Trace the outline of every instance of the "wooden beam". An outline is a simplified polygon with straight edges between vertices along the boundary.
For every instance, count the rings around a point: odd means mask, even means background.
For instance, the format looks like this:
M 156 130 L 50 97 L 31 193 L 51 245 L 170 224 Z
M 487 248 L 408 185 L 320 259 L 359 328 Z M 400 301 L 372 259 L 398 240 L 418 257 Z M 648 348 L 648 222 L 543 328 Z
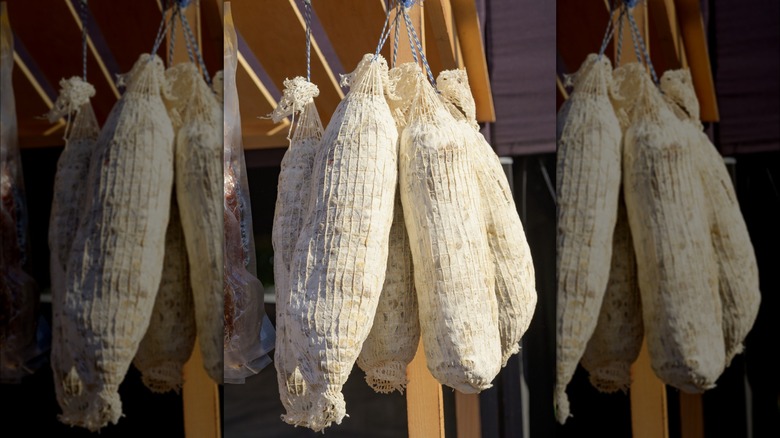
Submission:
M 668 438 L 668 418 L 666 392 L 664 383 L 658 379 L 652 370 L 646 342 L 644 342 L 638 358 L 631 368 L 631 376 L 632 380 L 630 390 L 632 430 L 634 438 Z
M 236 75 L 236 83 L 241 111 L 241 118 L 242 132 L 260 132 L 263 136 L 271 135 L 274 130 L 287 128 L 290 124 L 289 118 L 285 118 L 278 124 L 274 124 L 272 120 L 265 118 L 276 108 L 277 103 L 243 54 L 239 50 L 238 55 L 238 63 Z M 250 145 L 244 144 L 245 149 Z M 288 146 L 287 141 L 283 146 Z M 283 145 L 274 145 L 278 147 Z
M 698 0 L 674 0 L 682 34 L 685 51 L 692 77 L 694 86 L 700 105 L 702 121 L 713 122 L 719 121 L 719 113 L 707 42 L 707 35 L 700 9 L 700 4 Z
M 647 0 L 648 19 L 651 31 L 649 37 L 654 48 L 650 53 L 655 68 L 660 74 L 667 70 L 678 69 L 683 66 L 684 50 L 682 39 L 679 28 L 674 0 Z
M 491 89 L 490 82 L 481 30 L 474 0 L 452 0 L 452 7 L 455 19 L 458 37 L 463 53 L 463 61 L 468 73 L 469 84 L 473 94 L 476 106 L 477 120 L 481 122 L 494 122 L 496 118 Z
M 265 71 L 279 90 L 283 90 L 283 81 L 287 78 L 306 75 L 306 51 L 305 22 L 294 0 L 281 0 L 262 2 L 251 0 L 232 0 L 233 18 L 237 29 L 243 36 L 247 44 L 254 54 L 261 62 Z M 312 36 L 311 53 L 311 79 L 321 90 L 316 102 L 324 125 L 326 125 L 344 95 L 331 69 L 320 50 L 316 40 Z
M 379 40 L 386 14 L 385 4 L 384 0 L 339 0 L 336 6 L 333 2 L 321 1 L 313 1 L 312 5 L 317 17 L 341 63 L 346 72 L 351 72 L 366 53 L 373 53 Z M 391 44 L 386 43 L 381 52 L 390 64 L 390 50 Z
M 35 90 L 37 94 L 50 110 L 53 106 L 53 102 L 43 88 L 40 83 L 37 79 L 32 73 L 25 63 L 21 58 L 15 50 L 13 57 L 16 65 L 19 69 L 24 75 Z
M 194 349 L 190 358 L 183 367 L 183 388 L 184 430 L 186 438 L 219 438 L 221 434 L 219 392 L 216 383 L 211 380 L 204 369 L 202 355 L 198 339 L 196 339 Z M 174 48 L 172 59 L 168 59 L 168 66 L 189 61 L 183 29 L 180 22 L 175 29 L 175 37 L 178 42 Z M 197 3 L 193 3 L 181 12 L 187 19 L 196 38 L 199 39 L 200 33 L 200 23 Z M 172 10 L 168 10 L 166 14 L 171 15 Z M 166 38 L 171 39 L 171 31 Z
M 433 71 L 435 76 L 441 70 L 457 69 L 459 65 L 456 49 L 457 45 L 454 27 L 452 11 L 450 0 L 428 0 L 424 3 L 427 41 L 435 44 L 428 44 L 427 54 L 437 53 L 438 61 L 437 69 Z

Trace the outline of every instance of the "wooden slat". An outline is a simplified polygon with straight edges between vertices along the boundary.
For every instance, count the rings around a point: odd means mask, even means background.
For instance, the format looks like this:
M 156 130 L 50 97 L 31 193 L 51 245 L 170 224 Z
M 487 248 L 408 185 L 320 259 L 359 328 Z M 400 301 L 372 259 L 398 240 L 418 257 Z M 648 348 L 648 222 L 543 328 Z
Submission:
M 244 148 L 249 149 L 261 147 L 279 147 L 283 144 L 273 143 L 269 145 L 267 142 L 258 143 L 246 140 L 246 134 L 252 132 L 264 136 L 268 136 L 269 132 L 282 128 L 288 127 L 290 123 L 288 119 L 284 119 L 280 124 L 274 124 L 272 120 L 265 118 L 275 109 L 277 103 L 241 53 L 239 51 L 236 79 L 241 115 L 242 132 L 245 137 Z M 285 142 L 284 147 L 289 142 Z
M 644 342 L 638 358 L 631 368 L 632 383 L 630 388 L 631 414 L 633 438 L 669 438 L 667 404 L 665 385 L 652 371 L 646 342 Z
M 313 7 L 320 24 L 325 31 L 342 66 L 348 72 L 352 71 L 365 53 L 373 53 L 379 40 L 381 30 L 386 16 L 384 0 L 339 0 L 337 6 L 331 1 L 312 1 Z M 381 53 L 390 63 L 390 50 L 391 44 L 386 43 Z
M 45 91 L 39 81 L 31 71 L 24 61 L 18 54 L 16 51 L 13 55 L 15 68 L 24 76 L 28 84 L 34 89 L 35 93 L 34 93 L 45 105 L 48 111 L 53 107 L 53 101 Z
M 673 0 L 647 0 L 648 19 L 651 31 L 650 36 L 651 45 L 654 49 L 650 52 L 652 61 L 656 70 L 661 74 L 666 70 L 677 69 L 683 67 L 684 49 L 677 19 L 677 15 Z
M 458 37 L 462 50 L 464 64 L 468 72 L 469 84 L 474 96 L 476 107 L 477 120 L 481 122 L 495 122 L 495 113 L 481 30 L 474 0 L 452 0 L 452 9 L 454 14 Z
M 283 90 L 283 81 L 287 78 L 306 75 L 306 53 L 305 24 L 302 16 L 296 5 L 294 0 L 281 0 L 262 2 L 251 0 L 232 0 L 233 17 L 237 28 L 254 54 L 261 63 L 278 90 Z M 316 40 L 312 37 L 311 54 L 311 80 L 321 89 L 316 101 L 323 124 L 327 124 L 336 107 L 344 95 L 333 73 L 323 57 Z
M 719 121 L 719 114 L 707 42 L 707 36 L 701 13 L 699 0 L 675 0 L 686 56 L 691 73 L 695 90 L 700 104 L 701 116 L 702 121 L 714 122 Z
M 427 47 L 426 54 L 434 74 L 437 75 L 440 71 L 445 70 L 454 69 L 459 67 L 458 58 L 456 54 L 456 39 L 450 0 L 429 0 L 424 3 L 426 28 L 426 39 Z
M 702 398 L 701 394 L 687 394 L 681 391 L 679 395 L 681 426 L 681 438 L 704 438 L 704 428 L 703 413 Z
M 479 394 L 466 394 L 456 391 L 455 396 L 456 421 L 458 438 L 481 438 L 481 428 L 480 413 Z
M 218 386 L 208 376 L 203 365 L 203 361 L 198 339 L 196 339 L 193 353 L 183 368 L 184 380 L 183 387 L 184 429 L 186 438 L 219 438 L 221 434 L 219 398 Z M 179 43 L 174 46 L 173 59 L 168 59 L 168 64 L 172 65 L 189 61 L 182 25 L 175 28 L 175 38 Z M 183 12 L 191 26 L 193 32 L 196 36 L 200 35 L 200 22 L 197 6 L 193 4 L 186 8 Z M 166 12 L 170 15 L 171 11 Z

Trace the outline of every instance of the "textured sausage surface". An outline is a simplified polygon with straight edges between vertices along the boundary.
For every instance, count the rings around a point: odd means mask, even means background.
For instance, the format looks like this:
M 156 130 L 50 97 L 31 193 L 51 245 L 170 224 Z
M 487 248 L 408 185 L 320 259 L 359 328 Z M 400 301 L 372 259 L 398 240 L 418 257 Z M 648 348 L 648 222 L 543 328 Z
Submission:
M 148 325 L 162 273 L 166 229 L 168 221 L 173 175 L 173 129 L 160 95 L 164 80 L 163 64 L 159 57 L 143 54 L 131 70 L 126 92 L 116 104 L 100 134 L 90 167 L 87 204 L 68 260 L 66 279 L 66 297 L 63 313 L 65 339 L 54 339 L 63 343 L 74 364 L 68 373 L 67 380 L 80 383 L 80 391 L 66 394 L 60 402 L 63 413 L 60 418 L 66 423 L 97 430 L 110 423 L 116 423 L 121 415 L 121 403 L 117 390 L 125 375 Z
M 417 291 L 421 331 L 428 368 L 439 382 L 465 393 L 476 393 L 488 388 L 501 367 L 501 351 L 493 264 L 490 258 L 484 219 L 481 209 L 479 187 L 469 151 L 459 132 L 457 123 L 439 100 L 434 90 L 418 70 L 416 94 L 409 109 L 408 123 L 401 136 L 399 172 L 401 197 L 414 265 L 415 287 Z
M 311 191 L 304 224 L 291 263 L 291 299 L 286 320 L 300 370 L 313 394 L 312 409 L 304 424 L 315 430 L 320 430 L 335 421 L 339 423 L 346 413 L 341 389 L 348 377 L 371 327 L 385 276 L 397 172 L 397 130 L 384 95 L 384 88 L 387 81 L 387 67 L 384 59 L 367 54 L 348 78 L 351 83 L 350 91 L 337 108 L 323 135 L 322 143 L 314 159 Z
M 607 95 L 612 71 L 608 58 L 590 54 L 577 72 L 573 92 L 558 114 L 557 189 L 557 282 L 556 369 L 555 400 L 557 420 L 563 424 L 569 415 L 569 403 L 565 392 L 597 323 L 599 313 L 609 277 L 613 232 L 616 220 L 621 173 L 620 125 Z
M 624 194 L 636 257 L 646 340 L 653 370 L 664 382 L 686 392 L 697 393 L 713 387 L 725 364 L 725 352 L 722 327 L 722 308 L 718 295 L 717 263 L 709 230 L 704 188 L 697 171 L 695 145 L 680 122 L 671 111 L 641 65 L 633 64 L 625 79 L 640 84 L 638 94 L 630 115 L 631 123 L 625 135 L 623 173 Z

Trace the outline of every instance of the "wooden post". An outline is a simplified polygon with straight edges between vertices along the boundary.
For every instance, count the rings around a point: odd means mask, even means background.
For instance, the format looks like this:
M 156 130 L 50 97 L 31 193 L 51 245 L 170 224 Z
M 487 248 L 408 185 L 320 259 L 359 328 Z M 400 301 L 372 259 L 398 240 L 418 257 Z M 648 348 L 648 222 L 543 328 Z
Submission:
M 407 368 L 407 376 L 409 381 L 406 392 L 407 404 L 407 415 L 409 438 L 441 438 L 445 437 L 442 388 L 428 370 L 422 342 L 420 342 L 416 355 Z
M 455 391 L 457 438 L 481 438 L 481 420 L 480 413 L 479 394 L 466 394 Z
M 442 388 L 428 370 L 422 342 L 421 340 L 415 357 L 407 368 L 407 377 L 409 381 L 406 391 L 408 431 L 410 438 L 444 438 L 444 418 Z M 397 63 L 413 62 L 413 58 L 403 23 L 399 33 Z M 423 48 L 425 43 L 422 8 L 416 3 L 409 11 L 410 18 L 415 27 Z M 394 42 L 395 32 L 391 32 L 388 43 L 391 48 Z M 389 65 L 393 56 L 387 60 Z
M 631 410 L 633 438 L 669 438 L 667 404 L 665 385 L 652 371 L 646 342 L 644 342 L 639 356 L 636 362 L 632 365 L 631 372 L 632 383 L 630 389 Z
M 186 438 L 221 438 L 220 408 L 218 387 L 205 372 L 200 348 L 197 338 L 191 359 L 184 366 L 183 404 L 184 410 L 184 430 Z
M 680 392 L 679 396 L 681 423 L 681 438 L 704 438 L 703 412 L 702 399 L 701 394 L 688 394 Z
M 209 378 L 205 371 L 198 339 L 196 339 L 194 350 L 190 359 L 184 366 L 183 373 L 183 381 L 184 432 L 187 438 L 221 438 L 219 394 L 217 385 Z M 177 23 L 175 30 L 175 45 L 172 59 L 167 60 L 169 65 L 189 61 L 182 23 Z M 192 30 L 200 45 L 201 32 L 200 15 L 200 1 L 194 1 L 182 12 L 187 18 Z M 168 52 L 166 43 L 165 49 L 166 57 Z M 170 31 L 167 39 L 170 41 Z M 166 14 L 172 13 L 169 9 Z

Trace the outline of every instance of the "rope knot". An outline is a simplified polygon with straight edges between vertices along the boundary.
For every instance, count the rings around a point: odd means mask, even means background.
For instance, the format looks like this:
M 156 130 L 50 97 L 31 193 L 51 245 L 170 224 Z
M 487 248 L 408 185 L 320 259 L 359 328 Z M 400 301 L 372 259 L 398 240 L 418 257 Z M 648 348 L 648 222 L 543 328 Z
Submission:
M 79 109 L 80 107 L 89 102 L 90 98 L 95 95 L 95 90 L 94 86 L 84 81 L 81 77 L 74 76 L 68 79 L 62 79 L 60 83 L 61 91 L 51 110 L 47 113 L 47 117 L 50 123 L 54 123 L 57 120 Z
M 271 118 L 274 123 L 278 123 L 287 116 L 291 115 L 295 112 L 302 110 L 305 105 L 310 102 L 319 95 L 319 91 L 318 86 L 299 76 L 292 79 L 284 79 L 284 85 L 285 89 L 281 98 L 277 106 L 271 114 Z

